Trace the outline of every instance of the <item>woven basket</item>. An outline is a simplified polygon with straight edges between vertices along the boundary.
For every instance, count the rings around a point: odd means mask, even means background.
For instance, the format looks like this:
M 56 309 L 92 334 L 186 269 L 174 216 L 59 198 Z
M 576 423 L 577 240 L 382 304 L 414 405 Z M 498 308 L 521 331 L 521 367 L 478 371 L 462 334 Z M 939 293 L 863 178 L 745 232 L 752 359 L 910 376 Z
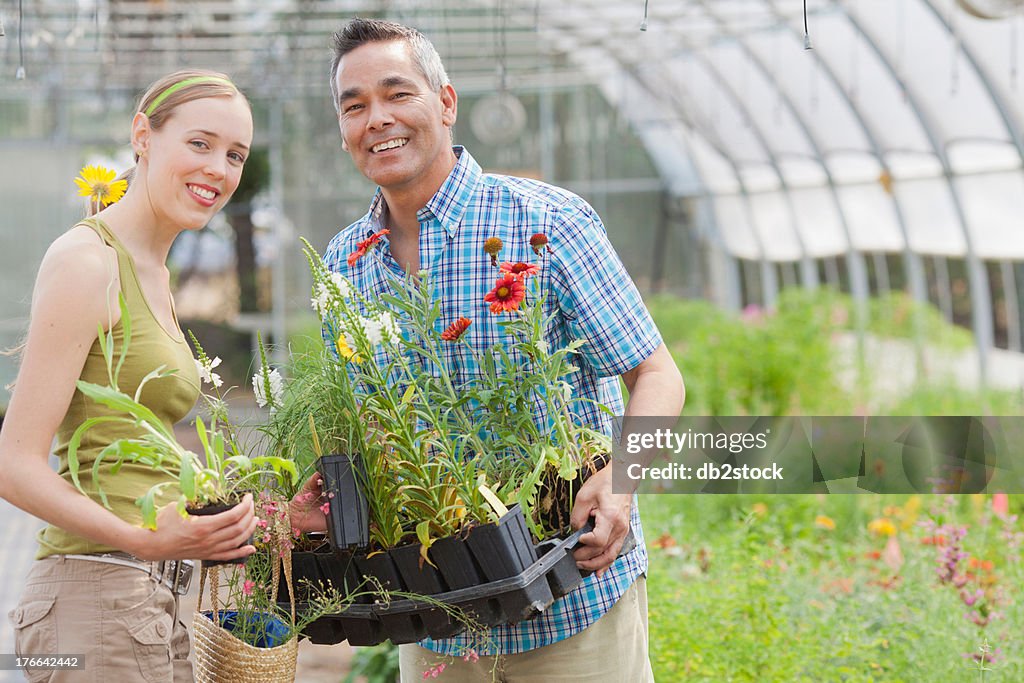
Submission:
M 209 567 L 204 566 L 201 570 L 199 600 L 192 621 L 194 640 L 194 674 L 196 683 L 295 683 L 298 641 L 294 635 L 287 641 L 277 646 L 268 648 L 256 647 L 242 641 L 220 625 L 218 611 L 219 566 Z M 279 553 L 282 562 L 274 564 L 272 588 L 273 596 L 271 602 L 275 602 L 280 568 L 283 567 L 291 605 L 291 624 L 295 624 L 295 606 L 290 552 Z M 203 597 L 208 573 L 211 579 L 212 620 L 202 610 Z M 283 524 L 285 528 L 291 529 L 289 524 Z

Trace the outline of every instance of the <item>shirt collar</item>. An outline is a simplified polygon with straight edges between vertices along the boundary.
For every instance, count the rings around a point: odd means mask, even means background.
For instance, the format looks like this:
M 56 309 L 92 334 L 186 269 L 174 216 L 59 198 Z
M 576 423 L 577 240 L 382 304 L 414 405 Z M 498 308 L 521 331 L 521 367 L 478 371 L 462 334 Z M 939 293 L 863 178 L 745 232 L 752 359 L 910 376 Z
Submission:
M 462 146 L 452 146 L 457 159 L 457 163 L 445 181 L 424 207 L 417 212 L 417 217 L 422 222 L 434 216 L 450 236 L 454 235 L 473 195 L 475 189 L 482 176 L 482 169 L 468 151 Z M 379 186 L 369 207 L 369 215 L 374 231 L 384 227 L 383 217 L 387 207 Z

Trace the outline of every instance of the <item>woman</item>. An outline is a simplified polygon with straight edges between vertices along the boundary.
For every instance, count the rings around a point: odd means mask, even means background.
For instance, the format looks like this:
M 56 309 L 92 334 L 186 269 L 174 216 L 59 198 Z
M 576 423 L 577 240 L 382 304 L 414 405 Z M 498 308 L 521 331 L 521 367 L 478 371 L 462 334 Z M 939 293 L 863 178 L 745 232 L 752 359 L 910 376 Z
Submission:
M 188 635 L 178 616 L 178 598 L 192 568 L 178 558 L 233 559 L 256 552 L 247 540 L 256 527 L 251 498 L 221 515 L 183 519 L 169 501 L 159 511 L 156 531 L 143 529 L 135 499 L 166 476 L 148 467 L 125 464 L 115 475 L 106 468 L 99 473 L 112 510 L 101 505 L 95 492 L 85 497 L 69 482 L 67 441 L 84 419 L 110 412 L 75 389 L 77 379 L 107 385 L 107 371 L 97 333 L 113 330 L 116 354 L 124 338 L 117 296 L 123 293 L 131 318 L 131 339 L 120 375 L 120 389 L 133 396 L 143 376 L 162 364 L 176 374 L 147 383 L 140 400 L 170 425 L 186 416 L 200 394 L 197 368 L 175 316 L 165 261 L 172 243 L 181 230 L 200 230 L 226 203 L 238 185 L 254 129 L 248 101 L 224 74 L 183 70 L 159 80 L 144 94 L 131 125 L 131 142 L 137 162 L 125 197 L 57 238 L 45 255 L 35 284 L 29 329 L 20 369 L 0 439 L 0 496 L 50 524 L 39 535 L 39 550 L 18 607 L 11 612 L 18 655 L 84 654 L 85 678 L 80 671 L 27 671 L 29 681 L 89 680 L 94 681 L 192 681 Z M 104 446 L 128 434 L 102 423 L 89 431 L 79 451 L 84 489 L 94 491 L 90 463 Z M 52 437 L 57 436 L 58 474 L 47 465 Z

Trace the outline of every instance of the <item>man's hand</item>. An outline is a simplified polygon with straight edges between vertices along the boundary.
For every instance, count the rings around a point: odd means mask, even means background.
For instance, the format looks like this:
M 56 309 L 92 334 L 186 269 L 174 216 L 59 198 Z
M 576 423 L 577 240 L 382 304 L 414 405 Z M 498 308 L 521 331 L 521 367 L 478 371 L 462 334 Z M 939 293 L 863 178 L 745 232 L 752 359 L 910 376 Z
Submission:
M 325 500 L 322 485 L 322 477 L 318 472 L 314 472 L 312 476 L 306 481 L 301 491 L 290 501 L 289 506 L 290 517 L 293 528 L 303 532 L 327 532 L 326 514 L 320 509 Z
M 593 475 L 579 490 L 570 518 L 571 527 L 578 529 L 585 525 L 590 517 L 594 517 L 594 530 L 581 536 L 580 541 L 582 546 L 573 553 L 579 568 L 594 571 L 600 576 L 615 560 L 630 528 L 630 515 L 632 504 L 632 496 L 628 494 L 616 494 L 612 492 L 612 462 L 603 468 Z

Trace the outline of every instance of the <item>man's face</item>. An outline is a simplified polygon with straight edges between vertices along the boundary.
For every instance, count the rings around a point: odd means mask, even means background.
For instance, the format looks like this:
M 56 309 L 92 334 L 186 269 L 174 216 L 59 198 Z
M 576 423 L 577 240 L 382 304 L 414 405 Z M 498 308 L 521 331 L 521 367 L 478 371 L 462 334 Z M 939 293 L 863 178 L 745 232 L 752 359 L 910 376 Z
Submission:
M 409 47 L 403 41 L 368 43 L 345 55 L 338 66 L 336 82 L 340 102 L 339 125 L 344 149 L 349 153 L 360 172 L 383 189 L 398 192 L 423 190 L 431 194 L 442 184 L 450 171 L 450 128 L 456 118 L 456 95 L 450 85 L 435 93 L 413 61 Z

